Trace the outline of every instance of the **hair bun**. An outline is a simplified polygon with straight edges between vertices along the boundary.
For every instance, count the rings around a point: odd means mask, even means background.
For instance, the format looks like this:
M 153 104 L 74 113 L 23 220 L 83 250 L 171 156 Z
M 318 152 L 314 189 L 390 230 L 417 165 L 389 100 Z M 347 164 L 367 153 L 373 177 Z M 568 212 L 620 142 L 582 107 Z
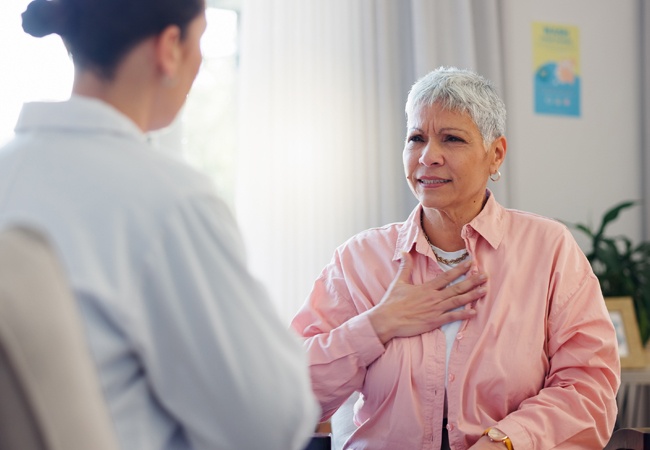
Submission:
M 54 33 L 61 34 L 64 32 L 66 19 L 64 9 L 60 2 L 56 0 L 33 0 L 22 14 L 22 26 L 24 31 L 29 34 L 36 37 L 42 37 Z

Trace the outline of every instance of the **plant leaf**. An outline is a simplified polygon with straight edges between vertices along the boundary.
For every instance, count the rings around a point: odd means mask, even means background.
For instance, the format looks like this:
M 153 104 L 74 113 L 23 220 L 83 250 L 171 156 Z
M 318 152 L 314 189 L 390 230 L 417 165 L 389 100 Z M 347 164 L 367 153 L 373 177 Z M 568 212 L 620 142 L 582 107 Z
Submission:
M 598 231 L 596 234 L 597 238 L 600 238 L 603 234 L 607 225 L 618 217 L 621 211 L 634 205 L 638 202 L 635 201 L 627 201 L 619 204 L 615 206 L 609 210 L 604 214 L 602 222 Z

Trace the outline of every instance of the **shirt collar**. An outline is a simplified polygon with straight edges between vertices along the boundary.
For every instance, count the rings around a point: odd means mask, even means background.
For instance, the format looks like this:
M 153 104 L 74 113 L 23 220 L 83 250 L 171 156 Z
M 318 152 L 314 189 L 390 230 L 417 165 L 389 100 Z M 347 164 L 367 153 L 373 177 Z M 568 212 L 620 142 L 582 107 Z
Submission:
M 98 99 L 83 96 L 73 95 L 69 100 L 61 102 L 38 102 L 26 103 L 23 107 L 15 129 L 16 133 L 27 132 L 36 129 L 53 129 L 60 130 L 98 132 L 127 135 L 140 141 L 147 141 L 146 134 L 142 132 L 132 120 L 107 103 Z
M 476 233 L 481 236 L 495 249 L 499 246 L 503 238 L 505 231 L 505 210 L 496 200 L 490 190 L 486 188 L 486 193 L 488 198 L 481 212 L 471 221 L 463 227 L 461 234 L 464 239 L 471 238 Z M 413 247 L 420 253 L 426 254 L 429 248 L 425 240 L 421 235 L 420 230 L 420 217 L 422 213 L 422 207 L 419 203 L 410 214 L 406 221 L 402 223 L 398 235 L 396 249 L 392 259 L 395 261 L 401 259 L 401 252 L 410 252 Z
M 468 224 L 463 227 L 462 236 L 465 239 L 473 234 L 474 230 L 487 241 L 494 249 L 498 248 L 504 237 L 506 227 L 505 224 L 506 217 L 504 208 L 496 200 L 490 190 L 486 190 L 488 198 L 481 212 Z

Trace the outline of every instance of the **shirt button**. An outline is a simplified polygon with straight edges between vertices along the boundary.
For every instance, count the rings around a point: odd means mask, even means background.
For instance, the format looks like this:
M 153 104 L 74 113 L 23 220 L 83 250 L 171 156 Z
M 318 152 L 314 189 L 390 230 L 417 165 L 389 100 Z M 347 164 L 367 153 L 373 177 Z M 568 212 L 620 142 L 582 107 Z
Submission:
M 456 337 L 457 340 L 462 340 L 464 336 L 462 332 L 459 332 Z
M 452 431 L 454 428 L 453 424 L 448 423 L 446 426 L 446 427 L 448 431 Z
M 449 374 L 448 378 L 449 382 L 453 382 L 455 379 L 455 375 L 453 374 Z

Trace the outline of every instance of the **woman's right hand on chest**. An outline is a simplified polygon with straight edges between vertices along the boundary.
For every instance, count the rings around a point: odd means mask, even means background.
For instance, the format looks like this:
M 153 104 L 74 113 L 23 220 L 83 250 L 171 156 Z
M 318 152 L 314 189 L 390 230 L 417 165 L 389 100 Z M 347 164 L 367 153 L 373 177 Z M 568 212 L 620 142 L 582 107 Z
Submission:
M 371 323 L 380 340 L 385 344 L 395 337 L 409 337 L 431 331 L 449 322 L 469 319 L 476 314 L 473 308 L 456 309 L 481 298 L 486 292 L 485 284 L 487 277 L 480 272 L 468 275 L 466 279 L 451 286 L 449 284 L 461 276 L 467 274 L 471 267 L 471 261 L 467 261 L 431 280 L 420 285 L 413 285 L 411 277 L 413 263 L 411 255 L 403 252 L 400 267 L 386 293 L 378 304 L 366 312 Z

